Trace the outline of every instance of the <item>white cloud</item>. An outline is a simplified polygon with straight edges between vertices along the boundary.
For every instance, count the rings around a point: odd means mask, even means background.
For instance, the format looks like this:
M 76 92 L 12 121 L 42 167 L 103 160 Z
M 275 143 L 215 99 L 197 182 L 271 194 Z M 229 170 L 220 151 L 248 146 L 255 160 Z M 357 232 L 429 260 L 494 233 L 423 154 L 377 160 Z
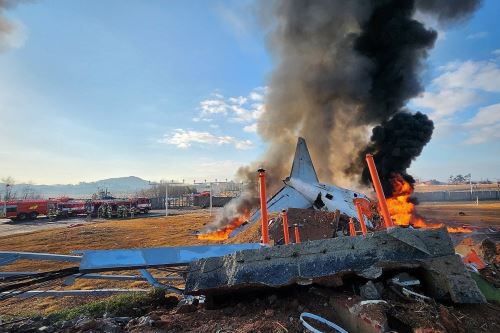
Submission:
M 247 98 L 242 96 L 237 96 L 239 97 L 232 97 L 228 99 L 229 102 L 233 104 L 241 105 L 245 104 L 248 100 Z
M 483 127 L 479 130 L 472 131 L 469 137 L 464 143 L 471 144 L 479 144 L 488 142 L 492 141 L 496 141 L 500 140 L 500 122 L 492 125 Z
M 219 93 L 212 94 L 211 98 L 201 101 L 199 107 L 200 113 L 198 117 L 193 118 L 193 121 L 199 122 L 208 119 L 212 120 L 210 117 L 214 115 L 221 115 L 227 117 L 228 120 L 236 122 L 248 122 L 257 120 L 265 110 L 264 101 L 267 91 L 267 87 L 258 87 L 251 91 L 248 96 L 238 96 L 226 98 Z
M 237 149 L 242 150 L 252 148 L 253 144 L 250 140 L 239 140 L 233 137 L 229 136 L 217 136 L 208 132 L 195 131 L 193 130 L 176 129 L 170 134 L 164 136 L 159 142 L 171 145 L 175 145 L 176 147 L 184 149 L 190 147 L 194 143 L 205 145 L 219 145 L 232 144 Z
M 488 33 L 489 32 L 484 31 L 480 31 L 480 32 L 473 33 L 468 35 L 466 38 L 467 39 L 481 39 L 487 37 Z
M 245 132 L 253 133 L 256 133 L 257 131 L 257 123 L 253 123 L 253 124 L 245 126 L 243 129 Z
M 471 144 L 478 144 L 490 141 L 500 140 L 500 103 L 481 108 L 475 116 L 465 123 L 464 127 L 470 129 L 470 135 L 466 142 L 466 143 Z
M 496 104 L 481 108 L 473 118 L 466 123 L 466 126 L 470 126 L 472 127 L 488 125 L 496 123 L 500 123 L 500 103 Z
M 461 111 L 474 104 L 478 101 L 478 95 L 473 91 L 465 89 L 460 89 L 448 89 L 442 90 L 436 93 L 430 92 L 425 92 L 421 95 L 413 100 L 416 106 L 432 109 L 431 119 L 438 120 L 451 116 L 457 112 Z
M 207 115 L 218 114 L 227 114 L 227 105 L 222 95 L 218 94 L 214 94 L 212 99 L 210 99 L 204 100 L 200 102 L 201 117 L 199 118 L 202 118 Z
M 492 54 L 499 58 L 500 58 L 500 49 L 495 49 L 497 50 L 492 51 Z
M 437 78 L 433 80 L 433 83 L 440 87 L 445 89 L 456 88 L 476 89 L 491 92 L 500 92 L 500 68 L 496 62 L 490 61 L 467 61 L 463 62 L 453 62 L 442 68 L 445 72 Z
M 432 110 L 431 117 L 435 122 L 437 135 L 441 136 L 454 133 L 464 133 L 467 137 L 465 144 L 477 144 L 494 141 L 500 139 L 500 104 L 494 104 L 482 108 L 470 119 L 465 121 L 454 118 L 455 114 L 466 110 L 482 102 L 488 97 L 500 93 L 500 67 L 497 61 L 493 60 L 485 61 L 459 61 L 451 62 L 440 68 L 441 74 L 432 81 L 432 85 L 437 92 L 426 92 L 411 101 L 417 106 L 428 108 Z M 500 55 L 500 50 L 492 52 Z

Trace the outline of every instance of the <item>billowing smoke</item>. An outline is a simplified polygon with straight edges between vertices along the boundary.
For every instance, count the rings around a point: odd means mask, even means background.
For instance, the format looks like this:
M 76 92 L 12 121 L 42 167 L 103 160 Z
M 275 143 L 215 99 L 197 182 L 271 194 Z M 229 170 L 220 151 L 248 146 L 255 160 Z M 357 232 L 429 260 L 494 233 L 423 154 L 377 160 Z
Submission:
M 259 200 L 252 191 L 245 191 L 237 198 L 232 200 L 227 204 L 223 208 L 216 217 L 215 222 L 208 225 L 204 229 L 199 232 L 203 233 L 207 233 L 215 231 L 224 226 L 228 225 L 236 220 L 242 216 L 249 216 L 251 212 L 251 208 L 257 205 Z
M 25 34 L 22 25 L 9 19 L 4 15 L 4 11 L 13 7 L 24 0 L 0 0 L 0 52 L 6 51 L 11 48 L 15 48 L 19 47 L 23 45 L 25 38 Z
M 413 114 L 403 111 L 395 114 L 390 120 L 386 121 L 374 128 L 370 144 L 361 155 L 360 160 L 367 152 L 374 153 L 374 157 L 382 183 L 385 195 L 390 197 L 392 193 L 392 185 L 391 180 L 395 174 L 399 174 L 408 182 L 413 185 L 415 181 L 406 171 L 415 157 L 420 155 L 424 146 L 430 141 L 434 127 L 432 122 L 426 115 L 419 112 Z M 362 174 L 362 179 L 364 183 L 370 183 L 369 169 L 365 168 Z
M 354 188 L 367 183 L 367 178 L 362 176 L 365 165 L 362 153 L 374 152 L 377 165 L 384 175 L 399 171 L 407 177 L 406 170 L 431 137 L 433 125 L 423 114 L 413 115 L 403 109 L 409 100 L 423 91 L 418 74 L 437 37 L 437 33 L 414 18 L 417 11 L 436 17 L 440 23 L 456 22 L 469 16 L 480 4 L 480 0 L 375 0 L 357 1 L 335 0 L 279 0 L 262 2 L 262 20 L 268 33 L 268 44 L 275 63 L 275 69 L 271 74 L 265 112 L 258 123 L 258 132 L 269 146 L 261 161 L 239 170 L 239 175 L 247 181 L 255 181 L 257 168 L 262 165 L 268 172 L 268 182 L 270 195 L 280 188 L 282 179 L 288 175 L 297 138 L 301 136 L 306 139 L 320 180 Z M 403 123 L 412 134 L 397 130 L 396 125 Z M 370 143 L 370 129 L 375 126 L 374 134 Z

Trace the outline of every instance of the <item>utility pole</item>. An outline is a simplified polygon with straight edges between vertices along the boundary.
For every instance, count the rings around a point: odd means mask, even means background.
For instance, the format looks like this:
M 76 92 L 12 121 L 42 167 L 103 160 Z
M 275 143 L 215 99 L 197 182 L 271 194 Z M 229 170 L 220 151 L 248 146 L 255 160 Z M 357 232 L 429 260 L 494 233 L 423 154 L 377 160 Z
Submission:
M 212 216 L 212 203 L 213 205 L 212 196 L 212 183 L 210 183 L 209 197 L 210 207 L 209 212 L 209 216 Z
M 165 216 L 168 217 L 168 183 L 166 180 L 165 185 Z
M 469 182 L 470 186 L 471 200 L 473 200 L 473 191 L 471 177 L 472 179 L 471 174 L 470 172 L 469 174 Z
M 5 184 L 5 191 L 4 202 L 3 213 L 3 217 L 5 217 L 7 216 L 6 212 L 7 214 L 7 204 L 8 196 L 7 198 L 8 193 L 8 189 L 10 186 L 10 184 Z

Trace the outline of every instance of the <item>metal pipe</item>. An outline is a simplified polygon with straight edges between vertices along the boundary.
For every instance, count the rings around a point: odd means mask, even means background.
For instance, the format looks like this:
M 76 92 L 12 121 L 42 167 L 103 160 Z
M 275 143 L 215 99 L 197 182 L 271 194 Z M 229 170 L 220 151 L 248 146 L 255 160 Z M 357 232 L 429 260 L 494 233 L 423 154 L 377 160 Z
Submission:
M 356 232 L 354 224 L 353 219 L 351 216 L 349 219 L 349 230 L 350 236 L 356 236 Z
M 282 219 L 284 235 L 284 241 L 286 245 L 288 245 L 290 241 L 289 240 L 289 230 L 288 223 L 287 212 L 284 208 L 282 211 Z
M 294 224 L 295 243 L 297 244 L 301 243 L 299 230 L 299 226 L 298 224 Z
M 156 288 L 167 290 L 167 291 L 175 293 L 182 294 L 182 290 L 177 288 L 159 283 L 151 274 L 148 270 L 144 269 L 139 270 L 142 275 L 147 281 L 149 283 L 155 287 Z
M 366 154 L 366 159 L 374 188 L 377 195 L 382 216 L 383 216 L 385 226 L 388 228 L 393 226 L 393 224 L 388 208 L 384 193 L 372 154 Z
M 265 245 L 269 244 L 269 239 L 268 220 L 267 207 L 266 190 L 265 171 L 262 167 L 258 170 L 259 176 L 260 201 L 261 208 L 262 230 L 262 240 Z
M 364 219 L 363 213 L 360 206 L 358 202 L 354 202 L 356 210 L 361 228 L 363 235 L 366 236 L 367 234 L 367 230 Z

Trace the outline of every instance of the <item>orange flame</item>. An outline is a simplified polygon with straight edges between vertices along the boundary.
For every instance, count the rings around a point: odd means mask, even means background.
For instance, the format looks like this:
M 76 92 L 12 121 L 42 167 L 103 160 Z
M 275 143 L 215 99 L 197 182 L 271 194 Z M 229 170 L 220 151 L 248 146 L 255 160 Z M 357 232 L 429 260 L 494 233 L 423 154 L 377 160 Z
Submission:
M 211 240 L 216 241 L 225 240 L 229 238 L 230 233 L 241 225 L 249 219 L 249 215 L 248 213 L 236 218 L 230 223 L 224 227 L 218 230 L 211 232 L 197 235 L 197 238 L 201 240 Z
M 440 228 L 445 225 L 441 223 L 428 223 L 422 218 L 415 213 L 415 205 L 411 202 L 410 198 L 414 190 L 412 185 L 408 182 L 399 174 L 395 174 L 391 180 L 393 193 L 391 197 L 386 199 L 390 214 L 395 224 L 401 226 L 412 226 L 418 228 Z M 463 227 L 447 227 L 448 232 L 458 232 L 469 233 L 473 231 Z

